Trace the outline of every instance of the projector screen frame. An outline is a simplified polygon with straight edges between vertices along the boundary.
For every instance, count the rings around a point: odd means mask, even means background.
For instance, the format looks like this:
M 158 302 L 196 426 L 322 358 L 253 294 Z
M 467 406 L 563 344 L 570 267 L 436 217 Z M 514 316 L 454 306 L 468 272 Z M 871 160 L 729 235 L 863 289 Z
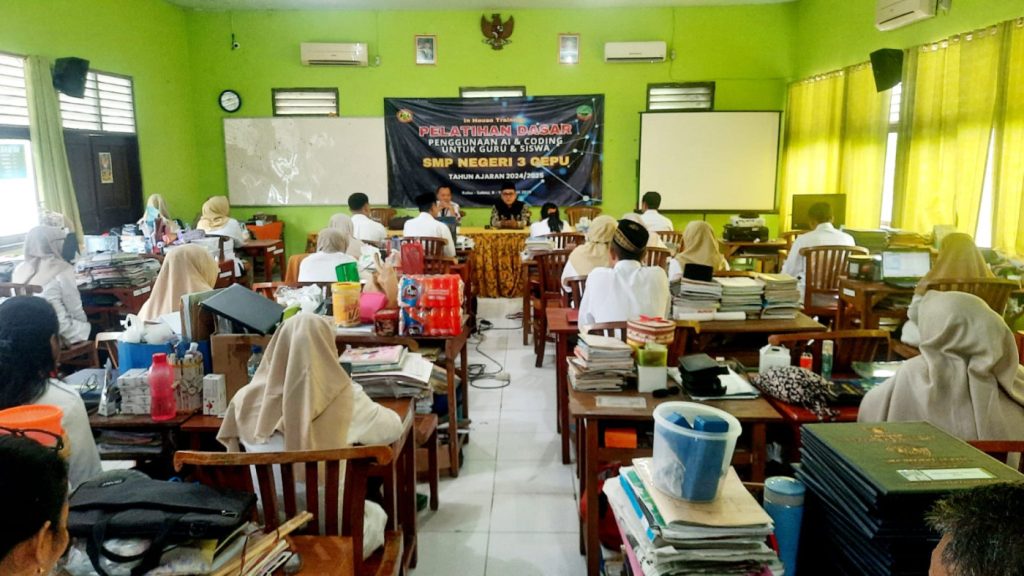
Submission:
M 694 213 L 703 214 L 732 214 L 741 213 L 778 214 L 780 210 L 779 205 L 779 189 L 781 174 L 781 160 L 783 132 L 783 110 L 778 110 L 645 110 L 640 112 L 640 127 L 638 141 L 638 156 L 636 162 L 636 172 L 637 194 L 636 207 L 640 206 L 643 195 L 649 191 L 654 191 L 662 194 L 662 207 L 658 211 L 667 212 Z M 753 209 L 740 209 L 736 208 L 720 209 L 704 209 L 698 208 L 684 209 L 665 207 L 665 193 L 659 190 L 646 190 L 641 185 L 641 174 L 643 139 L 643 116 L 647 114 L 653 115 L 658 114 L 738 114 L 736 113 L 773 114 L 776 118 L 775 160 L 772 207 L 768 210 L 757 207 Z

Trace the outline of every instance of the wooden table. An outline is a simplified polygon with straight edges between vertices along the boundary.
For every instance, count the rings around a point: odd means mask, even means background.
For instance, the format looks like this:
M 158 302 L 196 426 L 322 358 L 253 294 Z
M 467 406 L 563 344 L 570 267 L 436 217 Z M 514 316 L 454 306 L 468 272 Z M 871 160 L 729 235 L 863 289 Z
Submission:
M 761 242 L 749 241 L 733 241 L 719 240 L 720 247 L 724 258 L 729 262 L 734 258 L 755 258 L 764 260 L 765 264 L 761 267 L 763 272 L 773 272 L 779 269 L 779 252 L 787 247 L 787 241 L 779 239 Z M 772 266 L 766 266 L 770 261 Z
M 561 451 L 563 464 L 571 463 L 570 446 L 569 419 L 567 406 L 568 390 L 570 386 L 568 380 L 566 362 L 569 356 L 569 339 L 579 331 L 578 325 L 574 318 L 570 320 L 569 313 L 577 313 L 575 309 L 557 308 L 547 308 L 546 313 L 548 332 L 555 335 L 556 341 L 556 358 L 555 362 L 556 378 L 556 407 L 557 429 L 561 437 Z
M 847 326 L 847 322 L 852 318 L 860 319 L 860 329 L 877 329 L 879 325 L 879 318 L 886 317 L 906 318 L 906 308 L 879 309 L 878 305 L 892 297 L 912 298 L 915 288 L 902 288 L 889 285 L 883 282 L 875 282 L 849 279 L 844 277 L 839 282 L 838 324 L 841 329 Z
M 283 277 L 285 269 L 285 257 L 283 241 L 279 239 L 273 239 L 269 240 L 252 240 L 240 245 L 236 245 L 236 250 L 243 253 L 247 257 L 254 260 L 262 255 L 264 268 L 264 277 L 266 282 L 271 282 L 273 279 L 273 274 L 274 262 L 276 261 Z
M 759 363 L 759 349 L 767 343 L 767 336 L 774 334 L 822 331 L 827 328 L 801 312 L 793 319 L 758 319 L 727 321 L 693 321 L 677 320 L 675 339 L 669 353 L 669 364 L 674 365 L 678 357 L 685 354 L 705 352 L 713 356 L 735 356 L 748 367 L 756 367 Z M 713 343 L 717 339 L 749 340 L 758 338 L 764 336 L 763 341 L 759 340 L 753 344 L 715 347 Z
M 580 495 L 586 500 L 587 519 L 580 518 L 581 553 L 587 553 L 587 575 L 596 576 L 599 572 L 601 550 L 598 538 L 598 503 L 597 476 L 603 465 L 614 462 L 629 463 L 632 459 L 652 456 L 652 448 L 609 448 L 602 445 L 603 431 L 611 427 L 653 427 L 653 409 L 662 402 L 677 401 L 689 401 L 685 394 L 658 399 L 649 394 L 640 394 L 636 391 L 605 393 L 580 392 L 571 389 L 567 391 L 569 413 L 576 420 L 578 438 Z M 768 424 L 783 422 L 782 416 L 763 398 L 749 400 L 706 401 L 701 403 L 726 411 L 736 417 L 744 427 L 744 436 L 749 438 L 749 449 L 737 448 L 733 458 L 733 465 L 750 467 L 748 479 L 757 482 L 763 481 L 765 475 L 766 453 L 766 428 Z M 646 408 L 603 408 L 596 405 L 599 395 L 611 395 L 617 397 L 642 397 L 646 399 Z
M 178 446 L 177 437 L 182 424 L 194 416 L 194 412 L 179 412 L 174 418 L 164 421 L 155 421 L 148 415 L 126 415 L 104 416 L 94 413 L 89 416 L 90 428 L 94 430 L 108 430 L 124 432 L 145 433 L 160 433 L 162 442 L 162 451 L 157 454 L 137 451 L 133 452 L 130 446 L 126 446 L 124 451 L 100 453 L 100 457 L 104 460 L 130 460 L 141 461 L 165 459 L 169 463 Z
M 118 320 L 130 314 L 137 314 L 149 297 L 153 286 L 152 282 L 141 286 L 114 288 L 80 288 L 79 292 L 83 302 L 83 310 L 92 323 L 96 324 L 102 331 L 119 327 Z M 111 304 L 97 302 L 97 300 L 114 300 Z

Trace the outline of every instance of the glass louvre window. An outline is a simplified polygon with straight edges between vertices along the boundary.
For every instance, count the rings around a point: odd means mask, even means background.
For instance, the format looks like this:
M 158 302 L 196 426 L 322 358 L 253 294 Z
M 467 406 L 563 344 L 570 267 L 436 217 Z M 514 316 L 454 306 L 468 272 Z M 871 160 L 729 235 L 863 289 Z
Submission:
M 524 86 L 510 86 L 508 87 L 460 87 L 460 97 L 465 98 L 505 98 L 526 97 L 526 90 Z
M 648 85 L 647 98 L 647 111 L 668 110 L 714 110 L 714 96 L 715 86 L 714 82 L 700 82 L 695 83 L 653 84 Z
M 273 115 L 278 116 L 339 116 L 339 93 L 337 89 L 329 88 L 289 88 L 289 89 L 272 89 L 273 103 Z
M 23 57 L 8 54 L 0 53 L 0 125 L 17 126 L 29 126 L 25 77 L 25 62 Z
M 136 133 L 135 123 L 133 85 L 131 78 L 90 71 L 86 78 L 85 93 L 83 98 L 76 98 L 60 93 L 59 98 L 63 127 L 67 129 L 73 129 L 123 133 Z

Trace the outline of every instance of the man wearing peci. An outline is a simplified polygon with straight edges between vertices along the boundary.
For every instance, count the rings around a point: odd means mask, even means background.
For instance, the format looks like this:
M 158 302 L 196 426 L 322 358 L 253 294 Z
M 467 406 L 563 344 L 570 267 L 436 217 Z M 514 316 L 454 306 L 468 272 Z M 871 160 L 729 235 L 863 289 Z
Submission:
M 384 225 L 375 221 L 370 218 L 370 208 L 368 196 L 363 193 L 353 193 L 348 200 L 348 204 L 352 216 L 353 232 L 354 237 L 364 242 L 370 242 L 376 245 L 381 245 L 387 241 L 387 231 Z
M 419 210 L 418 216 L 405 222 L 403 230 L 403 236 L 410 237 L 433 237 L 445 240 L 444 255 L 448 257 L 456 257 L 455 243 L 450 228 L 435 218 L 439 210 L 436 193 L 429 192 L 416 196 L 416 203 Z

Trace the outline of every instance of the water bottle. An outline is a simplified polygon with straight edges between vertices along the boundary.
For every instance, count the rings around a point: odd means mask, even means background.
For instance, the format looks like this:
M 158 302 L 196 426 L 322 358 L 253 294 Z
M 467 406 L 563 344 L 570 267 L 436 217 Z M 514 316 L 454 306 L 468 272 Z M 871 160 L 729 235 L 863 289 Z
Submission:
M 805 491 L 805 487 L 803 483 L 791 477 L 777 476 L 766 479 L 765 484 L 763 508 L 773 520 L 776 538 L 778 543 L 780 559 L 783 563 L 786 576 L 795 576 L 797 565 L 796 565 Z
M 263 356 L 261 347 L 257 345 L 251 346 L 251 354 L 247 364 L 247 369 L 248 381 L 251 382 L 261 362 Z
M 175 394 L 173 389 L 174 379 L 174 370 L 167 361 L 167 353 L 160 353 L 152 355 L 152 363 L 148 373 L 148 379 L 151 397 L 151 418 L 155 421 L 166 421 L 174 418 L 177 410 Z
M 834 341 L 827 340 L 822 342 L 822 349 L 821 372 L 822 377 L 827 380 L 831 379 L 833 367 Z

